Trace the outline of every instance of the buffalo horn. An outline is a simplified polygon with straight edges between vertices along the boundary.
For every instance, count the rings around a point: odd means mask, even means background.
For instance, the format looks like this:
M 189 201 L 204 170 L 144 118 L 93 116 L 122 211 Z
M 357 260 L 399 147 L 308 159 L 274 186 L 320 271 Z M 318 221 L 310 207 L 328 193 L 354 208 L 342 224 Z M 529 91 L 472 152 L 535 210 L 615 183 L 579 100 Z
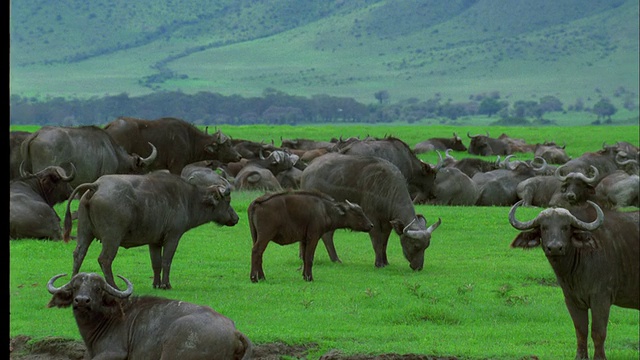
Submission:
M 127 289 L 123 291 L 117 289 L 105 282 L 104 286 L 105 284 L 104 290 L 109 294 L 115 297 L 121 298 L 125 298 L 131 295 L 133 291 L 133 285 L 129 280 L 124 277 L 120 275 L 116 275 L 127 284 Z
M 59 167 L 55 170 L 62 180 L 67 182 L 72 181 L 75 177 L 76 173 L 76 169 L 74 164 L 70 162 L 69 163 L 71 170 L 69 175 L 67 175 L 65 170 L 64 169 L 64 168 Z
M 564 166 L 564 165 L 557 168 L 555 172 L 556 178 L 563 182 L 569 177 L 573 177 L 578 178 L 590 185 L 595 185 L 597 178 L 598 180 L 599 173 L 598 169 L 592 165 L 590 166 L 593 172 L 593 176 L 591 178 L 587 178 L 584 173 L 578 172 L 572 172 L 566 175 L 561 175 L 561 170 Z
M 24 161 L 25 160 L 21 161 L 19 169 L 20 175 L 21 177 L 25 177 L 31 174 L 25 170 L 24 169 Z
M 534 170 L 534 171 L 538 172 L 542 172 L 546 170 L 548 166 L 548 164 L 544 158 L 539 156 L 535 156 L 534 159 L 535 160 L 531 163 Z M 533 166 L 534 163 L 536 159 L 539 159 L 541 163 L 542 164 L 538 167 Z
M 62 286 L 58 288 L 57 288 L 53 285 L 56 280 L 67 275 L 66 273 L 62 273 L 64 274 L 59 274 L 54 276 L 48 281 L 47 285 L 47 289 L 49 293 L 54 294 L 54 295 L 60 291 L 66 291 L 71 287 L 70 282 L 69 282 Z
M 596 219 L 592 222 L 589 223 L 581 221 L 572 215 L 572 225 L 577 228 L 581 230 L 588 231 L 592 231 L 596 229 L 603 223 L 604 219 L 604 214 L 601 208 L 595 203 L 587 199 L 587 201 L 590 205 L 595 208 L 597 215 Z
M 403 229 L 403 233 L 407 235 L 412 238 L 422 238 L 427 236 L 431 233 L 428 229 L 422 230 L 409 230 L 409 227 L 419 218 L 421 218 L 425 223 L 426 225 L 426 220 L 422 215 L 418 215 Z M 430 230 L 433 231 L 434 229 Z
M 509 215 L 509 221 L 511 225 L 515 228 L 519 230 L 528 230 L 534 228 L 537 224 L 537 218 L 524 222 L 518 221 L 515 217 L 515 213 L 518 207 L 521 206 L 524 200 L 520 200 L 514 204 L 510 210 Z
M 148 166 L 156 159 L 157 155 L 157 150 L 155 146 L 151 143 L 147 143 L 151 146 L 152 150 L 151 154 L 146 158 L 141 158 L 141 160 L 140 160 L 143 165 Z
M 430 234 L 440 226 L 441 222 L 441 218 L 438 218 L 438 220 L 426 229 L 427 234 Z

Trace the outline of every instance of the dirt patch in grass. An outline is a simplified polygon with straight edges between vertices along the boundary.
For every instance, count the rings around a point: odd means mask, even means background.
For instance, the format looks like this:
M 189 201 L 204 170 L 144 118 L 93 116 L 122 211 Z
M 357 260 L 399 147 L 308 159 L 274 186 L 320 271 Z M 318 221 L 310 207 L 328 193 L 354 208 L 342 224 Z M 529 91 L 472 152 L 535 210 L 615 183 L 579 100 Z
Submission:
M 27 336 L 17 336 L 10 339 L 10 359 L 21 360 L 82 360 L 86 349 L 83 342 L 75 340 L 53 337 L 46 338 L 30 343 L 31 338 Z M 308 351 L 315 349 L 316 345 L 312 344 L 304 345 L 289 345 L 281 343 L 270 343 L 266 344 L 254 344 L 254 360 L 279 360 L 284 357 L 296 359 L 306 359 Z M 355 355 L 345 355 L 337 350 L 331 350 L 320 357 L 320 360 L 432 360 L 458 360 L 458 357 L 440 357 L 417 354 L 405 354 Z

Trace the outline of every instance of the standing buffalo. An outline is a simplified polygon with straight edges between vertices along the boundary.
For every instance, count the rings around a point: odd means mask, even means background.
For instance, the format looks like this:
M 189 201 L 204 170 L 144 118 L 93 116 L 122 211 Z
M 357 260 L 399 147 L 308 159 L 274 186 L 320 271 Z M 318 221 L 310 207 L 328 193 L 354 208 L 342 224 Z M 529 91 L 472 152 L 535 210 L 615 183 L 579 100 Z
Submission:
M 502 139 L 492 138 L 490 137 L 488 131 L 486 136 L 484 135 L 470 135 L 468 131 L 467 135 L 471 140 L 470 144 L 468 148 L 468 153 L 474 155 L 488 156 L 495 155 L 509 155 L 513 153 L 511 146 L 508 142 Z
M 612 305 L 640 310 L 640 240 L 638 223 L 639 219 L 639 211 L 631 212 L 604 211 L 594 203 L 589 201 L 590 206 L 572 209 L 556 208 L 545 209 L 534 219 L 522 222 L 515 218 L 516 209 L 521 205 L 521 201 L 513 206 L 509 213 L 509 222 L 515 228 L 521 231 L 512 242 L 511 247 L 531 248 L 541 246 L 555 274 L 564 295 L 566 306 L 573 321 L 577 342 L 576 359 L 588 359 L 589 310 L 591 310 L 591 335 L 595 348 L 594 359 L 606 359 L 604 345 L 607 333 L 610 309 Z
M 212 135 L 206 134 L 184 120 L 173 118 L 162 118 L 155 120 L 146 120 L 127 117 L 121 117 L 104 126 L 105 131 L 111 135 L 113 139 L 130 153 L 144 154 L 148 153 L 147 142 L 154 144 L 158 149 L 158 155 L 156 160 L 150 168 L 151 170 L 162 169 L 168 169 L 171 173 L 179 175 L 183 167 L 187 164 L 203 160 L 219 160 L 223 162 L 239 161 L 240 157 L 229 138 L 219 130 Z
M 73 190 L 69 184 L 75 176 L 75 170 L 74 166 L 68 176 L 63 168 L 56 166 L 51 166 L 32 175 L 26 175 L 18 179 L 10 181 L 10 210 L 9 215 L 10 239 L 28 238 L 62 240 L 62 231 L 60 225 L 60 219 L 53 207 L 54 205 L 65 201 Z
M 424 199 L 429 199 L 433 197 L 433 185 L 439 164 L 433 167 L 419 159 L 406 143 L 399 139 L 392 137 L 385 137 L 387 138 L 351 142 L 339 151 L 341 154 L 354 155 L 366 155 L 375 156 L 389 161 L 399 169 L 405 180 L 412 198 L 418 203 Z
M 405 179 L 397 167 L 387 160 L 375 156 L 359 155 L 347 155 L 336 153 L 329 153 L 312 161 L 302 174 L 301 189 L 318 190 L 329 195 L 339 201 L 349 200 L 359 204 L 374 226 L 369 233 L 375 253 L 375 267 L 383 267 L 388 265 L 387 254 L 387 245 L 391 231 L 394 230 L 399 236 L 404 255 L 413 270 L 422 270 L 424 262 L 424 252 L 430 244 L 432 232 L 441 224 L 440 219 L 427 228 L 425 218 L 420 214 L 416 214 Z M 328 231 L 322 238 L 332 261 L 339 261 L 333 242 L 333 231 Z
M 102 129 L 94 126 L 69 127 L 46 126 L 41 128 L 25 139 L 21 146 L 21 153 L 24 160 L 24 171 L 34 173 L 50 166 L 60 166 L 66 163 L 72 163 L 76 168 L 76 177 L 69 183 L 74 188 L 80 184 L 94 181 L 104 174 L 137 174 L 147 172 L 157 156 L 157 152 L 153 144 L 144 142 L 143 146 L 151 150 L 151 154 L 145 159 L 135 154 L 129 154 L 124 148 L 117 144 L 109 134 Z
M 230 204 L 230 191 L 228 187 L 220 186 L 201 187 L 191 184 L 179 176 L 165 172 L 154 172 L 146 175 L 105 175 L 93 183 L 83 184 L 76 188 L 69 199 L 73 198 L 77 192 L 85 192 L 79 201 L 78 214 L 77 244 L 74 253 L 73 276 L 78 273 L 88 249 L 94 239 L 98 238 L 102 243 L 102 250 L 98 260 L 107 281 L 111 286 L 115 286 L 112 270 L 112 263 L 120 246 L 126 248 L 148 245 L 154 274 L 153 288 L 171 289 L 169 276 L 172 260 L 182 235 L 190 229 L 212 221 L 222 225 L 233 226 L 238 222 L 238 216 Z M 72 225 L 69 200 L 67 205 L 64 223 L 64 240 L 68 241 Z
M 454 132 L 452 138 L 431 138 L 421 142 L 415 145 L 413 150 L 415 154 L 438 150 L 445 151 L 448 149 L 455 151 L 468 151 L 467 147 L 463 144 L 462 139 Z
M 307 281 L 313 281 L 312 268 L 316 246 L 321 236 L 328 231 L 347 228 L 357 231 L 370 231 L 374 226 L 364 213 L 361 207 L 348 201 L 337 202 L 330 197 L 317 191 L 292 191 L 264 195 L 254 200 L 248 207 L 248 218 L 253 244 L 251 259 L 251 281 L 256 282 L 265 278 L 262 266 L 262 256 L 270 240 L 280 245 L 284 245 L 300 242 L 300 251 L 303 257 L 303 278 Z
M 71 306 L 81 336 L 87 349 L 88 359 L 168 359 L 247 360 L 252 358 L 252 343 L 243 333 L 238 330 L 232 320 L 209 307 L 181 301 L 152 296 L 131 296 L 134 287 L 129 280 L 119 275 L 127 285 L 127 289 L 122 291 L 111 286 L 100 276 L 94 273 L 78 273 L 66 284 L 56 289 L 53 282 L 67 274 L 56 275 L 47 282 L 47 290 L 53 295 L 47 307 L 64 308 Z

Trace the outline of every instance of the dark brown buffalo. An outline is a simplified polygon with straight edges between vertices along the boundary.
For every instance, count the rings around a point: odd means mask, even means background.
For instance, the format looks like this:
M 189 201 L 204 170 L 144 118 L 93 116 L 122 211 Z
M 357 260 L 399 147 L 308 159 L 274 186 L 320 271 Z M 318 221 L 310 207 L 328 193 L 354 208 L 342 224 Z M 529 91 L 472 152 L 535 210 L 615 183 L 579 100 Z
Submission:
M 253 244 L 251 256 L 251 269 L 250 278 L 253 283 L 265 279 L 262 264 L 263 254 L 269 242 L 274 242 L 280 245 L 285 245 L 300 242 L 300 252 L 303 257 L 303 279 L 307 281 L 313 281 L 312 268 L 316 246 L 321 236 L 326 232 L 346 228 L 358 231 L 368 232 L 373 228 L 373 224 L 364 213 L 361 207 L 348 201 L 338 202 L 326 195 L 316 191 L 290 191 L 264 195 L 254 200 L 248 207 L 248 218 Z
M 186 121 L 175 118 L 162 118 L 155 120 L 147 120 L 128 117 L 121 117 L 106 125 L 103 129 L 113 137 L 115 141 L 129 152 L 143 155 L 149 152 L 147 143 L 153 143 L 158 149 L 158 157 L 150 168 L 151 170 L 166 169 L 172 173 L 179 175 L 183 167 L 187 164 L 203 160 L 219 160 L 223 162 L 239 161 L 240 157 L 229 138 L 219 130 L 212 135 L 207 134 Z
M 77 187 L 71 195 L 70 200 L 79 192 L 84 192 L 78 206 L 77 244 L 74 253 L 73 275 L 78 273 L 88 249 L 95 238 L 102 242 L 102 249 L 98 261 L 108 283 L 115 287 L 112 269 L 112 264 L 120 246 L 126 248 L 148 245 L 154 274 L 153 288 L 171 289 L 169 276 L 172 260 L 182 235 L 189 230 L 206 223 L 213 222 L 221 225 L 234 226 L 238 221 L 238 216 L 230 204 L 230 188 L 221 186 L 200 187 L 189 183 L 179 176 L 162 171 L 143 175 L 105 175 L 93 183 L 83 184 Z M 69 201 L 67 205 L 64 223 L 64 237 L 67 242 L 72 226 Z
M 471 141 L 468 147 L 468 153 L 474 155 L 486 156 L 497 155 L 509 155 L 513 153 L 513 152 L 509 143 L 501 139 L 493 138 L 490 137 L 488 131 L 486 135 L 470 135 L 468 131 L 467 135 L 471 140 Z
M 68 183 L 75 177 L 75 169 L 72 165 L 71 173 L 67 174 L 63 168 L 56 166 L 51 166 L 32 175 L 26 175 L 18 179 L 10 181 L 10 209 L 9 213 L 10 239 L 28 238 L 62 240 L 62 232 L 60 224 L 60 219 L 53 207 L 56 204 L 66 201 L 73 189 Z
M 10 131 L 10 180 L 16 179 L 21 177 L 20 171 L 20 167 L 23 160 L 20 149 L 22 142 L 32 133 L 24 131 Z
M 240 155 L 244 159 L 250 159 L 259 158 L 264 155 L 276 150 L 282 150 L 277 148 L 272 144 L 241 139 L 231 139 L 234 148 Z
M 386 137 L 383 139 L 377 139 L 358 141 L 353 142 L 341 149 L 339 153 L 350 155 L 364 155 L 375 156 L 389 161 L 398 168 L 404 177 L 409 189 L 412 199 L 419 203 L 423 199 L 428 199 L 433 198 L 433 185 L 439 164 L 432 166 L 419 159 L 406 143 L 397 138 L 391 137 Z
M 573 206 L 583 204 L 588 200 L 595 200 L 595 186 L 600 182 L 599 171 L 595 166 L 592 165 L 588 176 L 584 174 L 587 174 L 579 171 L 570 172 L 562 176 L 563 166 L 557 168 L 554 175 L 561 183 L 559 196 L 554 196 L 550 204 L 552 206 L 558 206 L 562 207 Z
M 76 175 L 70 184 L 74 188 L 80 184 L 94 181 L 104 174 L 138 174 L 148 172 L 157 155 L 156 148 L 150 143 L 144 142 L 145 152 L 151 152 L 148 157 L 143 158 L 136 154 L 130 154 L 112 138 L 109 134 L 99 127 L 91 126 L 71 127 L 45 126 L 32 134 L 21 144 L 21 153 L 24 160 L 24 171 L 34 173 L 50 166 L 63 166 L 67 163 L 72 163 L 76 168 Z
M 522 222 L 515 218 L 515 212 L 522 202 L 518 202 L 510 210 L 509 221 L 512 226 L 521 231 L 512 242 L 511 247 L 531 248 L 541 246 L 555 274 L 564 295 L 566 305 L 574 324 L 577 343 L 576 359 L 588 359 L 589 309 L 591 313 L 591 336 L 595 346 L 594 359 L 606 359 L 604 345 L 607 333 L 610 309 L 611 305 L 640 310 L 640 240 L 638 223 L 639 219 L 639 211 L 623 213 L 615 211 L 603 210 L 591 201 L 589 206 L 569 210 L 562 208 L 551 208 L 544 210 L 534 219 Z
M 565 152 L 565 144 L 561 147 L 553 143 L 549 143 L 545 142 L 536 144 L 534 151 L 534 155 L 544 158 L 548 163 L 553 164 L 564 164 L 572 158 Z
M 438 150 L 445 151 L 448 149 L 455 151 L 468 151 L 467 147 L 463 144 L 462 139 L 454 132 L 452 138 L 431 138 L 421 142 L 415 145 L 413 150 L 416 154 L 421 153 Z
M 615 159 L 618 153 L 617 147 L 606 147 L 596 152 L 587 152 L 576 158 L 570 160 L 558 167 L 558 175 L 562 176 L 572 172 L 577 173 L 587 174 L 592 171 L 592 167 L 596 168 L 598 172 L 594 181 L 596 185 L 605 176 L 619 169 L 619 167 Z
M 324 148 L 330 149 L 334 147 L 335 143 L 328 141 L 318 141 L 310 139 L 298 138 L 296 139 L 281 139 L 281 148 L 300 150 L 311 150 L 315 149 Z
M 174 300 L 153 296 L 131 296 L 134 287 L 129 280 L 119 275 L 127 285 L 126 290 L 121 291 L 111 286 L 98 273 L 77 273 L 67 284 L 58 288 L 54 286 L 54 282 L 67 274 L 56 275 L 47 282 L 47 290 L 53 295 L 47 307 L 67 308 L 71 306 L 81 336 L 87 349 L 87 358 L 96 359 L 160 359 L 247 360 L 252 358 L 252 344 L 248 337 L 238 330 L 232 320 L 209 307 L 178 300 Z
M 525 140 L 520 138 L 513 138 L 506 134 L 507 133 L 503 133 L 497 138 L 507 143 L 510 148 L 512 153 L 520 152 L 521 153 L 528 153 L 534 151 L 535 145 L 527 144 Z
M 432 233 L 441 223 L 440 219 L 429 227 L 426 226 L 426 219 L 420 214 L 416 214 L 406 181 L 399 169 L 389 161 L 376 156 L 358 155 L 348 155 L 336 153 L 329 153 L 312 161 L 302 174 L 301 189 L 318 190 L 329 195 L 339 201 L 349 200 L 359 204 L 374 226 L 369 233 L 375 253 L 375 267 L 383 267 L 388 265 L 387 246 L 391 231 L 394 230 L 399 236 L 404 255 L 413 270 L 423 270 L 425 250 L 429 247 Z M 333 241 L 334 232 L 330 231 L 323 235 L 323 241 L 332 261 L 339 261 Z
M 459 161 L 452 162 L 444 166 L 453 167 L 458 169 L 471 178 L 477 173 L 481 172 L 482 173 L 498 169 L 502 167 L 502 163 L 498 155 L 496 161 L 489 161 L 478 158 L 469 157 L 458 160 Z M 447 163 L 446 158 L 443 162 Z

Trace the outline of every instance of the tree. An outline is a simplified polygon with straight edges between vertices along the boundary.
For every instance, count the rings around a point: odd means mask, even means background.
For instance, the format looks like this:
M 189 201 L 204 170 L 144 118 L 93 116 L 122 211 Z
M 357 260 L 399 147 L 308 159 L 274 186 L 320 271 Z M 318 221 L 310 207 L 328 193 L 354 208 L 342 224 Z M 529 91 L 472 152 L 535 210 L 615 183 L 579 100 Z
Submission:
M 480 103 L 479 109 L 478 110 L 478 114 L 485 114 L 489 117 L 497 113 L 504 107 L 505 107 L 506 103 L 498 101 L 497 99 L 488 97 L 483 99 Z
M 611 115 L 615 114 L 617 111 L 616 107 L 611 103 L 609 99 L 605 98 L 601 98 L 593 107 L 592 112 L 598 116 L 598 120 L 603 119 L 606 117 L 608 121 L 611 121 Z
M 563 111 L 563 104 L 559 99 L 554 96 L 543 96 L 539 101 L 539 106 L 543 113 L 546 112 Z
M 381 104 L 387 102 L 390 97 L 390 96 L 387 90 L 382 90 L 375 93 L 374 96 L 379 102 Z

